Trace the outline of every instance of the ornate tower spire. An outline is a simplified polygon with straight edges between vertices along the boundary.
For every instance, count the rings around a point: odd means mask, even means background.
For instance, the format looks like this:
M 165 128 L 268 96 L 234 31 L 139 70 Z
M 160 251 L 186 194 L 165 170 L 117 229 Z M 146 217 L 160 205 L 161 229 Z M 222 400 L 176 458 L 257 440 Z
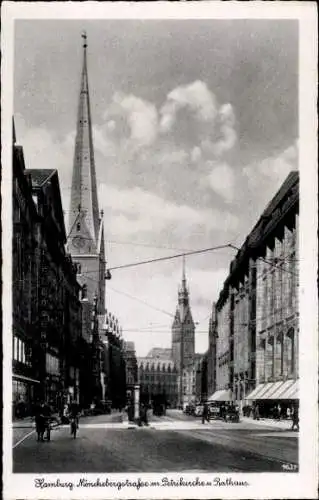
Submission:
M 97 192 L 92 130 L 87 65 L 87 36 L 84 31 L 82 34 L 83 42 L 83 61 L 77 119 L 75 148 L 74 154 L 72 184 L 71 193 L 69 223 L 69 232 L 72 232 L 74 226 L 80 224 L 79 228 L 82 224 L 85 234 L 81 234 L 86 239 L 91 239 L 91 249 L 97 246 L 99 230 L 99 212 Z
M 186 281 L 185 260 L 185 255 L 183 255 L 182 268 L 182 281 L 180 289 L 179 287 L 178 298 L 178 302 L 181 306 L 181 304 L 188 305 L 188 301 L 189 301 L 187 286 Z

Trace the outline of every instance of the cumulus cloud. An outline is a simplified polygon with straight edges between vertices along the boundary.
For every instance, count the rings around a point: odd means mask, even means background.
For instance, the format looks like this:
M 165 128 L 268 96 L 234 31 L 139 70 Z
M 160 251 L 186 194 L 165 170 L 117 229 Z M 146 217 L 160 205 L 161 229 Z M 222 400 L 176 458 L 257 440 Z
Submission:
M 213 92 L 207 87 L 206 83 L 198 80 L 189 84 L 177 87 L 168 94 L 165 102 L 160 111 L 160 117 L 159 127 L 162 134 L 170 133 L 170 137 L 175 134 L 180 133 L 181 127 L 186 126 L 181 122 L 188 121 L 188 137 L 190 152 L 190 158 L 192 162 L 200 161 L 204 154 L 209 160 L 213 157 L 219 157 L 234 147 L 237 137 L 235 129 L 235 114 L 232 106 L 229 102 L 219 106 L 216 98 Z M 188 113 L 186 115 L 181 113 L 183 111 Z M 195 122 L 191 128 L 192 121 Z
M 160 128 L 162 132 L 166 132 L 170 131 L 177 118 L 177 113 L 181 108 L 186 108 L 193 112 L 198 121 L 207 122 L 213 122 L 216 115 L 216 104 L 214 94 L 210 91 L 205 83 L 201 81 L 196 81 L 192 83 L 184 86 L 177 87 L 167 95 L 167 100 L 161 109 L 160 114 L 161 115 Z
M 158 120 L 157 109 L 153 104 L 134 95 L 121 93 L 115 93 L 110 107 L 103 117 L 107 120 L 107 127 L 110 132 L 116 132 L 119 125 L 119 120 L 124 120 L 128 128 L 128 136 L 119 138 L 126 140 L 128 146 L 135 150 L 141 147 L 150 145 L 156 140 L 158 129 Z

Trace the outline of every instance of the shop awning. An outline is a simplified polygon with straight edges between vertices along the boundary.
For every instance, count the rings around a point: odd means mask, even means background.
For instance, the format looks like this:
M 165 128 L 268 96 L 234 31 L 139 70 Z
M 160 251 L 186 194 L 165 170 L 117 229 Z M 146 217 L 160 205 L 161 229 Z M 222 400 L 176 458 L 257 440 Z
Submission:
M 231 401 L 232 399 L 232 391 L 228 389 L 229 390 L 219 390 L 217 391 L 212 395 L 208 398 L 208 401 Z
M 40 381 L 32 378 L 21 375 L 16 374 L 12 374 L 12 378 L 15 379 L 25 381 L 36 383 L 40 384 Z
M 273 383 L 265 383 L 263 384 L 259 384 L 249 395 L 245 397 L 245 399 L 250 400 L 252 400 L 263 399 L 263 395 L 273 386 Z
M 269 400 L 292 399 L 298 399 L 298 381 L 288 380 L 286 381 L 280 381 L 262 384 L 260 384 L 244 399 L 251 400 Z
M 278 387 L 276 389 L 274 386 L 274 389 L 271 394 L 271 399 L 282 399 L 284 395 L 290 388 L 293 385 L 294 381 L 292 380 L 286 380 L 286 381 L 279 383 Z
M 277 381 L 279 382 L 274 382 L 270 383 L 268 389 L 262 393 L 262 394 L 259 399 L 265 400 L 274 399 L 273 394 L 274 394 L 279 390 L 283 383 L 283 381 Z
M 281 399 L 299 399 L 299 383 L 296 379 L 280 398 Z

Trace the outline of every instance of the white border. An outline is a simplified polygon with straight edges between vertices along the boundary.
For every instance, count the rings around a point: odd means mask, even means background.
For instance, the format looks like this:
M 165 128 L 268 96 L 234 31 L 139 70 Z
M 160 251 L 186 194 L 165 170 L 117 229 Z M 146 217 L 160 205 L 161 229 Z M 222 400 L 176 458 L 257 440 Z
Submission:
M 316 236 L 317 220 L 317 119 L 316 109 L 317 55 L 316 6 L 314 2 L 185 2 L 177 3 L 161 2 L 155 3 L 69 2 L 65 3 L 43 2 L 3 2 L 2 7 L 2 32 L 1 37 L 3 52 L 1 80 L 3 89 L 2 96 L 2 225 L 3 281 L 4 383 L 4 477 L 4 498 L 117 498 L 280 498 L 316 498 L 318 482 L 318 422 L 317 418 L 318 402 L 318 310 L 316 280 L 317 274 L 318 245 Z M 300 19 L 300 80 L 299 101 L 300 123 L 300 326 L 300 391 L 302 396 L 300 415 L 301 422 L 300 437 L 300 472 L 296 474 L 223 474 L 205 475 L 211 479 L 217 476 L 249 481 L 250 487 L 221 487 L 213 489 L 179 488 L 152 488 L 136 490 L 75 489 L 71 491 L 59 489 L 41 490 L 34 488 L 33 475 L 12 474 L 11 433 L 11 266 L 11 160 L 13 93 L 13 26 L 15 18 L 34 19 L 99 19 L 103 18 L 114 19 L 205 19 L 209 18 L 220 19 Z M 146 480 L 160 475 L 140 474 L 123 474 L 128 478 Z M 77 482 L 79 475 L 68 475 L 67 480 Z M 56 476 L 62 480 L 64 475 L 47 475 L 52 481 Z M 93 481 L 98 475 L 90 474 L 86 478 Z M 180 474 L 169 474 L 169 477 L 180 477 Z M 119 477 L 114 474 L 108 475 L 109 479 Z M 196 475 L 183 474 L 194 479 Z

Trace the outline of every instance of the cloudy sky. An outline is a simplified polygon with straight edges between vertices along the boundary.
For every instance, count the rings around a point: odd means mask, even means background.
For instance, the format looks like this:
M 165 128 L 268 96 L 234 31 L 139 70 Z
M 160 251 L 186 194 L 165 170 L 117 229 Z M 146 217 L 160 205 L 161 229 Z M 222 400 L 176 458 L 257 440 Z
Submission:
M 109 267 L 230 243 L 240 246 L 270 199 L 291 170 L 297 168 L 298 124 L 298 21 L 284 20 L 127 20 L 71 21 L 21 20 L 15 22 L 14 110 L 18 142 L 24 147 L 26 166 L 30 168 L 58 168 L 66 221 L 68 217 L 76 117 L 82 60 L 81 31 L 85 28 L 88 38 L 88 67 L 100 209 L 104 208 L 107 257 Z M 107 307 L 119 317 L 126 339 L 135 341 L 137 355 L 145 355 L 152 346 L 170 347 L 172 317 L 175 311 L 182 268 L 181 258 L 112 272 L 113 279 L 107 282 Z M 216 300 L 235 252 L 227 249 L 188 257 L 186 267 L 193 317 L 197 323 L 196 350 L 203 353 L 207 347 L 207 330 L 212 301 Z

